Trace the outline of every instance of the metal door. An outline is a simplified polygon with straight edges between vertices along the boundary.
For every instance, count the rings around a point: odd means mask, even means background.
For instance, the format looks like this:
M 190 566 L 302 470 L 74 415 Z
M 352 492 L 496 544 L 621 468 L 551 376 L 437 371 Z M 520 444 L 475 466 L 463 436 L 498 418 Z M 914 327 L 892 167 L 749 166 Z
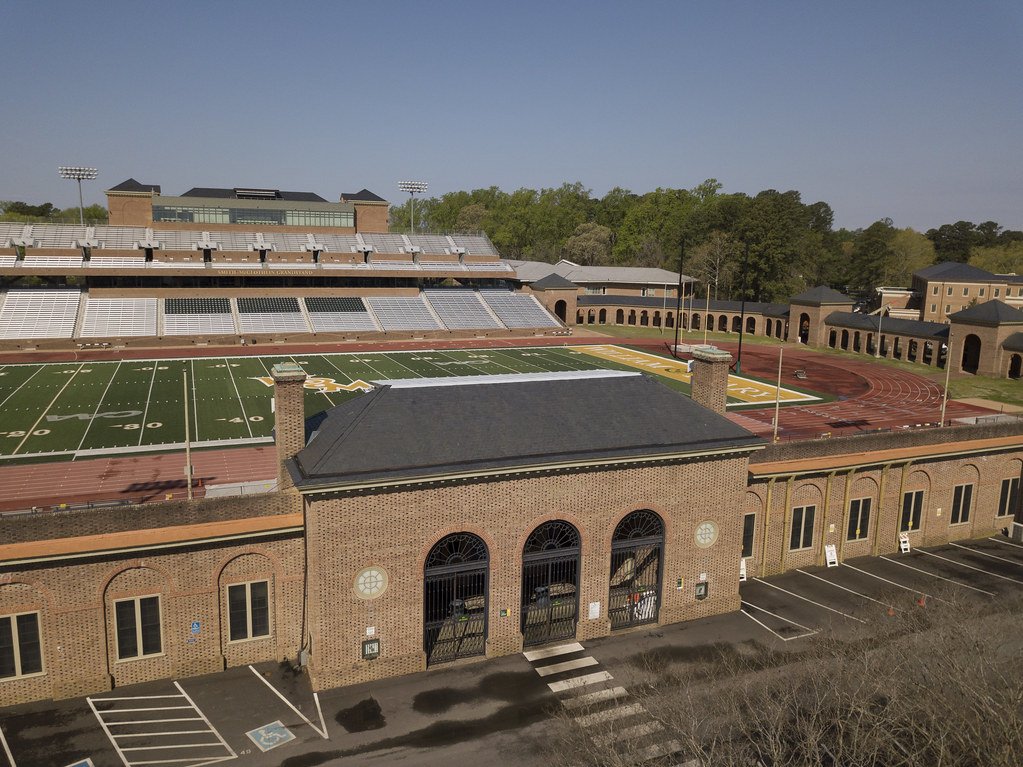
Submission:
M 427 557 L 424 576 L 424 646 L 428 665 L 484 654 L 486 650 L 489 559 L 486 545 L 476 536 L 466 533 L 458 533 L 446 537 L 436 544 Z
M 556 520 L 541 525 L 533 531 L 524 546 L 521 603 L 521 629 L 526 647 L 575 636 L 578 610 L 578 593 L 580 538 L 578 531 L 569 523 Z
M 608 610 L 612 630 L 650 623 L 656 623 L 660 607 L 664 529 L 663 522 L 657 514 L 648 510 L 640 510 L 630 514 L 621 521 L 615 531 L 612 541 L 611 574 Z

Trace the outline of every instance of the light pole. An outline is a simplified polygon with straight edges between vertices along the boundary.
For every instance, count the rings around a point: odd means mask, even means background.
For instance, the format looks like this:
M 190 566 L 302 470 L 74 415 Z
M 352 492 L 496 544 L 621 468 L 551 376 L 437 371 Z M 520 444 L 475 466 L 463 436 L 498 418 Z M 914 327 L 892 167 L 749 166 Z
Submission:
M 80 225 L 84 227 L 84 220 L 83 203 L 81 182 L 84 180 L 94 180 L 98 174 L 98 170 L 94 168 L 83 167 L 79 166 L 60 166 L 57 171 L 61 177 L 67 179 L 76 180 L 78 185 L 80 218 Z
M 882 337 L 881 333 L 882 321 L 884 314 L 888 307 L 888 305 L 882 305 L 882 306 L 879 312 L 878 331 L 877 341 L 875 347 L 875 358 L 878 359 L 881 357 L 881 349 Z
M 399 190 L 410 193 L 410 234 L 414 234 L 414 195 L 417 193 L 423 193 L 427 190 L 428 186 L 427 182 L 417 181 L 402 181 L 398 183 Z

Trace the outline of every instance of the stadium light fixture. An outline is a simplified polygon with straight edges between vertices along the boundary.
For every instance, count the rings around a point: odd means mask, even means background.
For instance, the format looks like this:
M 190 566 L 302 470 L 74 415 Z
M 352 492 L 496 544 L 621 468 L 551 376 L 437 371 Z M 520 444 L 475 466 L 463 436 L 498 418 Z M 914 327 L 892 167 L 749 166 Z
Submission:
M 84 180 L 94 180 L 98 174 L 98 169 L 79 166 L 59 166 L 58 171 L 59 175 L 63 178 L 77 181 L 79 195 L 80 225 L 84 227 L 84 219 L 82 189 L 81 182 Z
M 427 182 L 417 181 L 400 181 L 398 185 L 399 190 L 410 193 L 410 234 L 414 233 L 414 195 L 417 193 L 423 193 L 427 190 L 428 186 Z

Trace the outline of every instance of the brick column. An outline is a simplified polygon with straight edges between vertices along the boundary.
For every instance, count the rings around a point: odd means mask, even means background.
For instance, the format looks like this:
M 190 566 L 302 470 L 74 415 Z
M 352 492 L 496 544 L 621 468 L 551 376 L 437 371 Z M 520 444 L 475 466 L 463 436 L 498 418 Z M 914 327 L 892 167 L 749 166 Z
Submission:
M 692 400 L 720 414 L 725 414 L 729 367 L 732 360 L 731 354 L 712 346 L 694 347 L 691 386 L 692 384 Z
M 283 490 L 292 488 L 294 484 L 286 467 L 286 461 L 295 455 L 305 446 L 305 430 L 304 385 L 307 375 L 296 363 L 280 363 L 273 366 L 271 373 L 274 380 L 275 412 L 275 441 L 278 463 L 278 489 Z

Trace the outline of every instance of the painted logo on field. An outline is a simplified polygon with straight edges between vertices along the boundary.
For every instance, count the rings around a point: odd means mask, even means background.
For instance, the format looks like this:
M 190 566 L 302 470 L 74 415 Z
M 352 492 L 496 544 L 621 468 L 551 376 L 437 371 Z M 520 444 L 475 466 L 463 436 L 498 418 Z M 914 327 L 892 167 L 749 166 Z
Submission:
M 330 393 L 344 391 L 349 392 L 358 391 L 369 392 L 374 388 L 372 384 L 358 379 L 346 384 L 339 383 L 332 378 L 311 376 L 307 378 L 303 384 L 304 388 L 325 393 Z M 274 386 L 273 378 L 268 376 L 252 378 L 269 387 Z

